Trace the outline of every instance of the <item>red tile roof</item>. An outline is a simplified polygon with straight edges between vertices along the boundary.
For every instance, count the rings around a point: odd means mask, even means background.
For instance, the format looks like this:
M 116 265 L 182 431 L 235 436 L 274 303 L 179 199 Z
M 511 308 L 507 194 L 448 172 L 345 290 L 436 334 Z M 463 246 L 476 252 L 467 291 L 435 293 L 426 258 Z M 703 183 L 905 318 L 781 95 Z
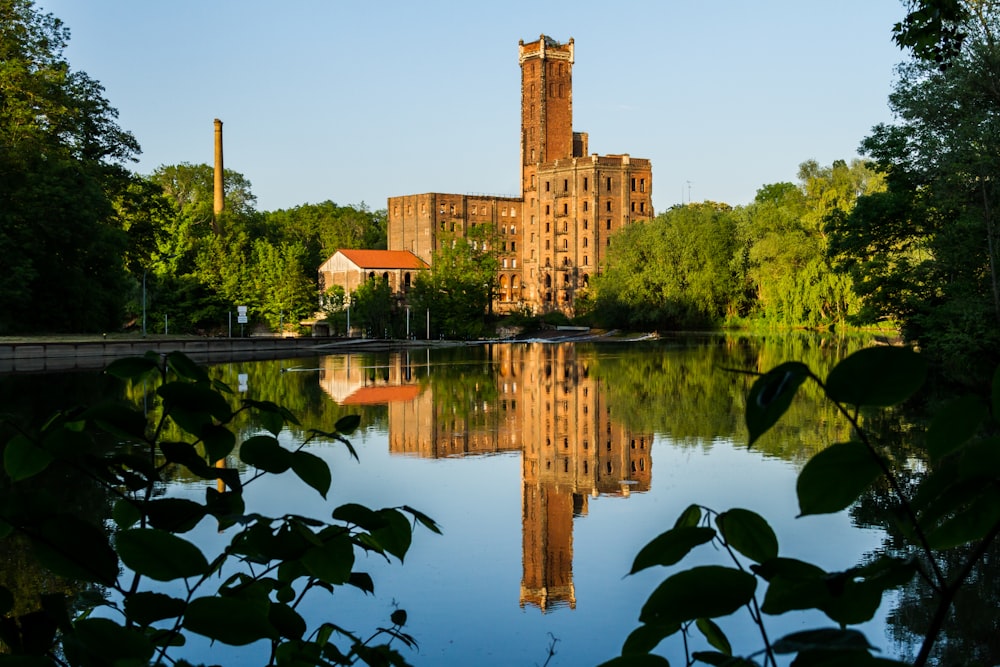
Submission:
M 369 269 L 426 269 L 430 267 L 418 257 L 409 251 L 339 249 L 340 253 L 360 268 Z
M 398 385 L 394 386 L 384 386 L 362 387 L 357 389 L 341 401 L 339 405 L 372 405 L 387 404 L 397 402 L 408 402 L 414 400 L 420 393 L 420 387 L 416 385 Z

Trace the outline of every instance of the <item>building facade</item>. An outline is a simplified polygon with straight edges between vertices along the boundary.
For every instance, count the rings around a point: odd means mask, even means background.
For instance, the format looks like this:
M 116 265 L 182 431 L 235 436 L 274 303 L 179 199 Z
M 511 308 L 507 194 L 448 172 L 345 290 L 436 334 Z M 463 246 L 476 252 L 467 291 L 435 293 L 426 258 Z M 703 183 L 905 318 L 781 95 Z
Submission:
M 588 154 L 589 136 L 572 128 L 572 70 L 575 59 L 574 39 L 563 44 L 543 35 L 535 42 L 518 44 L 521 81 L 520 194 L 516 197 L 489 197 L 478 195 L 429 193 L 388 198 L 388 248 L 409 251 L 431 265 L 434 251 L 452 235 L 463 237 L 478 225 L 490 225 L 499 263 L 497 312 L 528 308 L 535 312 L 561 311 L 572 315 L 577 301 L 605 259 L 613 234 L 630 223 L 650 220 L 654 215 L 652 203 L 652 170 L 650 161 L 625 154 Z

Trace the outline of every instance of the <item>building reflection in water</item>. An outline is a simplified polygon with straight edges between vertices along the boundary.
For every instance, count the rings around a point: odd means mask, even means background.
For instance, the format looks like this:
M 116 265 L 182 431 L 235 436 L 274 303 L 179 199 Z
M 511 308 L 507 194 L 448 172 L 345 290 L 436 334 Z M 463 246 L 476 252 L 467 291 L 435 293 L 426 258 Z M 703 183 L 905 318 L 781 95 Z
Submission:
M 572 541 L 573 517 L 587 515 L 589 498 L 601 495 L 625 496 L 650 489 L 652 433 L 634 433 L 616 419 L 601 381 L 589 375 L 589 359 L 580 357 L 574 344 L 492 345 L 485 349 L 488 371 L 437 379 L 427 351 L 394 354 L 378 365 L 358 355 L 323 358 L 320 380 L 323 389 L 340 405 L 388 405 L 390 453 L 431 458 L 485 455 L 507 452 L 522 453 L 522 556 L 521 606 L 531 605 L 543 610 L 576 604 L 572 570 Z

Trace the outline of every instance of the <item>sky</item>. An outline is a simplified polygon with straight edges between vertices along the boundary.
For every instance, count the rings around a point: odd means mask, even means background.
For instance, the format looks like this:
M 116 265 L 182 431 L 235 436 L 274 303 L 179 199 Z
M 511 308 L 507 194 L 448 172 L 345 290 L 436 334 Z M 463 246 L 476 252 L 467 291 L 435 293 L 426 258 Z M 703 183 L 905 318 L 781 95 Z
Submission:
M 132 169 L 148 175 L 161 165 L 213 163 L 214 118 L 224 121 L 224 165 L 249 179 L 259 210 L 270 211 L 325 201 L 381 209 L 389 196 L 434 192 L 518 195 L 520 83 L 518 40 L 534 41 L 543 33 L 563 43 L 574 37 L 573 101 L 574 130 L 588 132 L 590 153 L 629 155 L 653 161 L 653 204 L 658 212 L 685 201 L 748 204 L 762 185 L 797 180 L 798 164 L 810 159 L 824 165 L 857 157 L 859 144 L 875 125 L 893 120 L 886 101 L 904 54 L 891 41 L 891 27 L 906 13 L 900 0 L 371 0 L 35 0 L 39 8 L 62 19 L 72 33 L 65 55 L 72 67 L 101 82 L 123 128 L 133 133 L 144 151 Z

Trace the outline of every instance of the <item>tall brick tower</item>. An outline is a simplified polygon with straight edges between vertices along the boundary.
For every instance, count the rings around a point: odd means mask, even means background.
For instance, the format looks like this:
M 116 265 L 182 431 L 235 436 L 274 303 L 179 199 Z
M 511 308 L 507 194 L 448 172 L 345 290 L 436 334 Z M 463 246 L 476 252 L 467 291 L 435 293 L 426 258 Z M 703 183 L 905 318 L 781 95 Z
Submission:
M 571 37 L 567 44 L 561 44 L 542 34 L 538 40 L 527 44 L 519 40 L 519 62 L 521 70 L 521 135 L 522 193 L 536 190 L 537 165 L 573 156 L 572 101 L 572 68 L 574 61 L 574 41 Z

